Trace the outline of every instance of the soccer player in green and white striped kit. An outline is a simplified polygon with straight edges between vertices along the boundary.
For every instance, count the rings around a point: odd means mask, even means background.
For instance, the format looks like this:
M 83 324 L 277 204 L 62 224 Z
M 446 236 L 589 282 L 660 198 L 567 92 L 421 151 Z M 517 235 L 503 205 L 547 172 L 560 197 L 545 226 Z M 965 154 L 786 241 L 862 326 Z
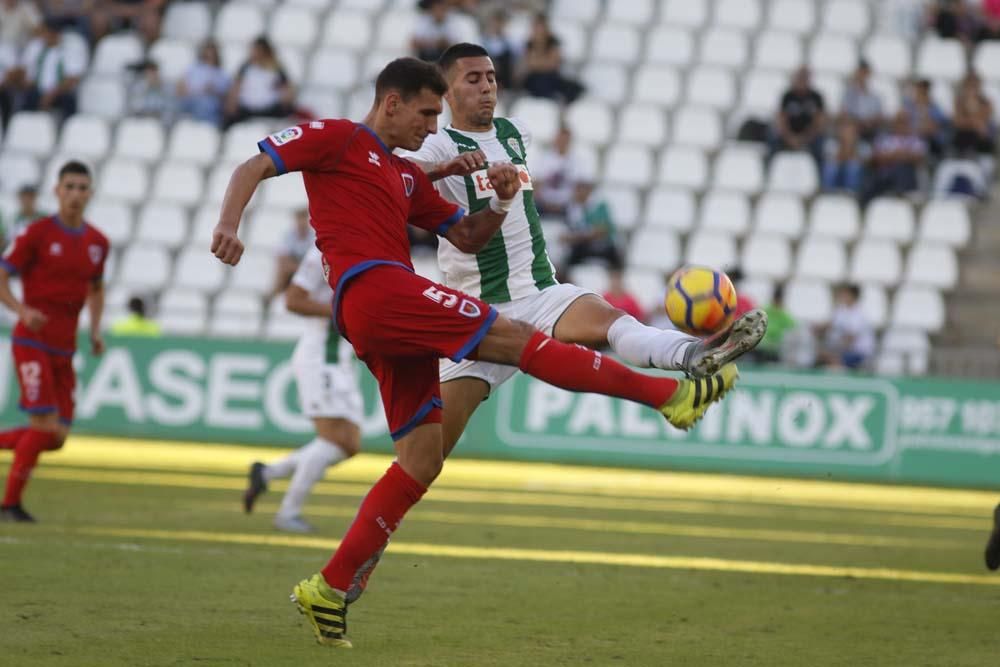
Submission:
M 445 98 L 452 112 L 452 124 L 427 137 L 419 151 L 402 155 L 422 165 L 442 195 L 472 213 L 488 205 L 493 193 L 485 172 L 490 163 L 511 162 L 519 169 L 522 185 L 500 230 L 478 254 L 465 254 L 442 238 L 439 245 L 439 261 L 446 285 L 477 296 L 511 319 L 523 320 L 559 340 L 599 349 L 609 347 L 623 359 L 636 366 L 684 371 L 693 376 L 708 376 L 758 344 L 766 329 L 766 315 L 760 310 L 749 311 L 726 331 L 704 340 L 680 332 L 647 326 L 610 305 L 594 292 L 556 281 L 554 268 L 547 254 L 532 190 L 528 158 L 532 143 L 529 130 L 519 120 L 496 117 L 497 89 L 494 66 L 483 46 L 465 43 L 451 46 L 438 62 L 450 86 Z M 477 361 L 441 361 L 445 456 L 451 451 L 476 408 L 493 390 L 513 375 L 518 368 Z

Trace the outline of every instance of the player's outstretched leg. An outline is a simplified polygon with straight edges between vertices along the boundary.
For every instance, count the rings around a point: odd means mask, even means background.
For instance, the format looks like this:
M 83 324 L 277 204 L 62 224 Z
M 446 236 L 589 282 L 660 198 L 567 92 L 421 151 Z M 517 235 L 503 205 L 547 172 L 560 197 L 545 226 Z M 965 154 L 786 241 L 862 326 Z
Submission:
M 353 449 L 349 450 L 333 441 L 318 436 L 304 448 L 303 455 L 296 467 L 274 520 L 274 527 L 285 532 L 307 533 L 315 530 L 302 516 L 303 507 L 308 496 L 314 485 L 322 479 L 327 468 L 345 460 L 355 453 L 360 445 L 353 445 Z
M 994 571 L 1000 568 L 1000 504 L 998 504 L 994 510 L 994 527 L 986 546 L 985 553 L 985 561 L 987 568 Z
M 46 450 L 55 448 L 59 440 L 56 434 L 50 431 L 36 428 L 27 428 L 22 434 L 14 449 L 14 456 L 8 476 L 2 503 L 0 503 L 0 520 L 27 523 L 36 521 L 23 507 L 21 497 L 42 452 Z
M 256 502 L 260 495 L 267 491 L 267 483 L 264 476 L 264 472 L 266 467 L 264 463 L 257 461 L 251 464 L 248 473 L 248 484 L 243 496 L 243 505 L 245 513 L 251 513 Z
M 726 365 L 756 347 L 766 333 L 768 321 L 766 313 L 758 308 L 744 314 L 727 329 L 692 345 L 685 352 L 682 369 L 693 377 L 706 377 L 716 373 Z

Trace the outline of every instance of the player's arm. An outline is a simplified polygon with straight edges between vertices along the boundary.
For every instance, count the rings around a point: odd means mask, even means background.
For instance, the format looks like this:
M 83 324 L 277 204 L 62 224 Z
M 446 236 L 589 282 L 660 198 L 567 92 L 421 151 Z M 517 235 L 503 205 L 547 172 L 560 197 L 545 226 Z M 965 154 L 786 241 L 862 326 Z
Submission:
M 472 254 L 481 250 L 501 227 L 511 206 L 514 197 L 520 189 L 520 181 L 517 168 L 507 162 L 491 166 L 487 171 L 487 175 L 494 189 L 495 194 L 490 200 L 488 206 L 476 213 L 464 217 L 445 232 L 444 237 L 462 252 Z
M 409 156 L 405 157 L 421 168 L 432 182 L 450 176 L 466 176 L 484 168 L 486 164 L 486 157 L 482 150 L 477 150 L 471 152 L 463 153 L 449 160 L 439 161 L 433 161 Z
M 98 278 L 90 282 L 88 286 L 87 303 L 90 319 L 90 336 L 92 352 L 95 356 L 103 354 L 105 347 L 104 341 L 101 332 L 101 321 L 103 316 L 105 300 L 105 293 L 103 280 Z
M 225 194 L 218 224 L 214 228 L 211 252 L 225 264 L 233 265 L 237 264 L 243 252 L 243 245 L 237 234 L 244 211 L 260 182 L 267 178 L 275 176 L 278 172 L 272 157 L 267 153 L 260 153 L 240 164 L 233 172 Z
M 323 302 L 312 299 L 308 291 L 302 287 L 293 283 L 285 290 L 285 300 L 286 306 L 289 311 L 303 316 L 312 317 L 320 317 L 328 319 L 333 317 L 332 301 Z
M 30 225 L 16 236 L 0 262 L 0 302 L 17 315 L 19 320 L 25 324 L 32 331 L 39 331 L 47 320 L 47 316 L 40 311 L 20 302 L 12 292 L 9 282 L 10 276 L 24 271 L 33 263 L 35 255 L 35 247 L 37 243 L 37 225 Z

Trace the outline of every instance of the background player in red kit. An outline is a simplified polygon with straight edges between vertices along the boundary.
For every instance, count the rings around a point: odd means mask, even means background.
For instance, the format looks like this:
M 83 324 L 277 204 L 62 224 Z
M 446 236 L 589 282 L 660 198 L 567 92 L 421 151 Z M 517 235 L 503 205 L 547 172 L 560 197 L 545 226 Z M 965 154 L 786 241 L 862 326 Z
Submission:
M 109 247 L 107 238 L 82 218 L 92 193 L 92 179 L 88 168 L 80 162 L 70 161 L 60 169 L 55 191 L 59 204 L 59 214 L 34 221 L 17 236 L 0 262 L 0 301 L 19 316 L 12 337 L 12 354 L 21 392 L 20 408 L 29 414 L 29 426 L 0 432 L 0 448 L 14 450 L 14 458 L 8 476 L 0 514 L 0 520 L 30 522 L 35 521 L 21 504 L 22 493 L 42 451 L 60 449 L 67 435 L 73 418 L 75 375 L 72 365 L 79 314 L 85 302 L 89 304 L 91 348 L 96 356 L 104 350 L 100 327 L 104 298 L 102 277 Z M 10 291 L 9 277 L 20 273 L 23 289 L 22 303 Z
M 405 224 L 433 231 L 467 253 L 480 250 L 500 227 L 520 186 L 517 169 L 510 164 L 495 164 L 486 171 L 494 192 L 488 206 L 471 216 L 439 196 L 419 166 L 393 155 L 393 148 L 418 149 L 427 135 L 435 132 L 447 84 L 435 66 L 408 57 L 391 62 L 377 77 L 375 104 L 362 125 L 346 120 L 323 120 L 289 128 L 260 141 L 261 154 L 237 167 L 230 182 L 212 242 L 212 252 L 224 263 L 236 265 L 244 249 L 236 234 L 242 214 L 261 179 L 301 170 L 309 200 L 310 217 L 335 290 L 334 314 L 338 327 L 378 380 L 398 459 L 368 493 L 342 543 L 324 570 L 294 587 L 293 598 L 321 643 L 346 648 L 346 606 L 361 594 L 373 566 L 408 509 L 418 501 L 443 468 L 443 454 L 438 360 L 471 358 L 518 366 L 523 372 L 565 389 L 609 394 L 657 408 L 673 425 L 689 429 L 715 400 L 731 388 L 738 375 L 732 364 L 707 379 L 681 380 L 639 374 L 591 350 L 552 339 L 526 324 L 507 319 L 482 301 L 414 274 Z M 468 174 L 477 166 L 465 155 L 446 165 L 442 170 Z

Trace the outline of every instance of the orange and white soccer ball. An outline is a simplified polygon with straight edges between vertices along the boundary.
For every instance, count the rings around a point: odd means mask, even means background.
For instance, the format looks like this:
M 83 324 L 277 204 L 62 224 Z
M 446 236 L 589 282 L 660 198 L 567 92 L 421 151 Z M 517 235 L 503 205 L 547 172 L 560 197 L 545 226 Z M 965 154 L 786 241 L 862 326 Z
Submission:
M 727 328 L 734 319 L 737 302 L 737 293 L 730 278 L 723 272 L 700 266 L 687 266 L 678 270 L 670 277 L 665 302 L 666 311 L 669 318 L 679 329 L 695 335 L 706 336 Z

